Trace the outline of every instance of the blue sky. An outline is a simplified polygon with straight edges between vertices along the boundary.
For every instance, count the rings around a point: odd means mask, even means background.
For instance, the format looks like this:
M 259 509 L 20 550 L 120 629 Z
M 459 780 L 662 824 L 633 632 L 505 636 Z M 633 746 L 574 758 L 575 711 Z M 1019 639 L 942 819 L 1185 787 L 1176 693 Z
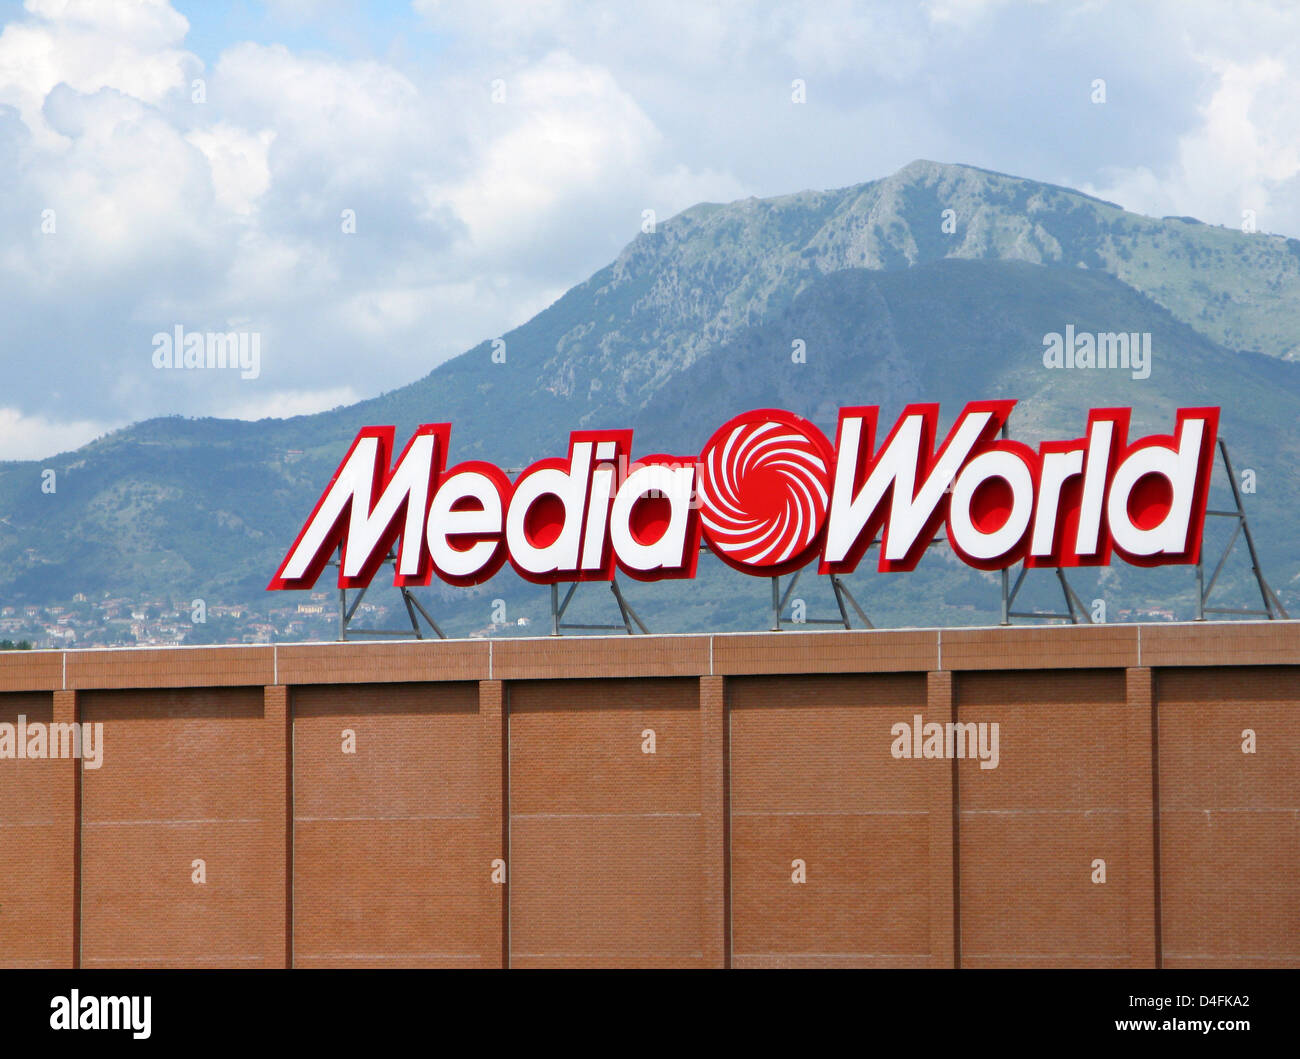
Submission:
M 644 208 L 666 217 L 694 203 L 854 184 L 887 175 L 916 158 L 966 163 L 1084 189 L 1143 213 L 1187 215 L 1235 226 L 1250 208 L 1262 229 L 1300 236 L 1300 6 L 1289 0 L 1153 0 L 1140 4 L 1099 0 L 924 0 L 890 3 L 668 0 L 593 5 L 572 0 L 370 3 L 335 0 L 175 4 L 160 0 L 0 0 L 0 302 L 7 389 L 0 397 L 0 459 L 49 456 L 128 422 L 160 414 L 257 416 L 314 411 L 368 396 L 418 378 L 448 357 L 519 324 L 611 259 L 636 235 Z M 256 330 L 263 344 L 259 376 L 155 370 L 152 337 L 180 326 L 192 331 Z M 792 106 L 791 81 L 804 80 L 808 102 Z M 1106 103 L 1091 100 L 1096 80 L 1105 80 Z M 343 232 L 345 210 L 356 216 L 356 233 Z
M 323 51 L 339 57 L 384 57 L 410 44 L 422 54 L 437 48 L 441 37 L 427 19 L 420 16 L 409 2 L 338 0 L 333 2 L 275 3 L 251 0 L 228 3 L 217 0 L 200 0 L 196 2 L 174 2 L 170 6 L 186 18 L 189 24 L 184 46 L 210 65 L 224 49 L 247 40 L 265 44 L 280 43 L 295 51 Z M 22 20 L 27 13 L 23 0 L 0 0 L 0 25 Z
M 417 13 L 409 2 L 378 2 L 364 3 L 341 0 L 331 3 L 266 3 L 259 0 L 242 0 L 238 3 L 180 2 L 171 5 L 188 19 L 190 27 L 185 46 L 211 65 L 227 47 L 246 41 L 268 44 L 279 43 L 296 52 L 321 51 L 339 58 L 425 58 L 437 52 L 444 39 L 427 20 Z

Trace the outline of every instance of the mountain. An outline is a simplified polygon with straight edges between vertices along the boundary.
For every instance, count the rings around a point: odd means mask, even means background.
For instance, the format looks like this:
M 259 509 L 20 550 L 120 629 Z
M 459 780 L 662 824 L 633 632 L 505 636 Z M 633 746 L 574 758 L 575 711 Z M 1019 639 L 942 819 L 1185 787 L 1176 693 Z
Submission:
M 949 418 L 969 399 L 1016 396 L 1011 434 L 1027 442 L 1081 434 L 1088 407 L 1132 405 L 1135 433 L 1166 432 L 1178 405 L 1219 404 L 1236 463 L 1254 472 L 1259 491 L 1245 497 L 1265 570 L 1286 602 L 1300 605 L 1300 544 L 1292 530 L 1300 504 L 1300 241 L 1206 225 L 1188 218 L 1149 219 L 1076 191 L 969 167 L 917 161 L 888 178 L 845 189 L 695 206 L 633 240 L 616 260 L 504 337 L 506 362 L 496 363 L 488 340 L 402 389 L 322 414 L 254 423 L 173 417 L 143 422 L 51 460 L 0 465 L 0 602 L 37 603 L 110 595 L 266 605 L 265 584 L 360 425 L 395 424 L 400 437 L 421 422 L 451 421 L 452 461 L 478 457 L 514 467 L 563 451 L 569 429 L 633 426 L 636 451 L 693 454 L 726 418 L 749 407 L 784 406 L 832 431 L 840 404 L 880 404 L 890 417 L 909 401 L 938 400 Z M 996 577 L 967 569 L 938 548 L 912 576 L 878 575 L 869 560 L 849 582 L 877 622 L 927 624 L 997 620 Z M 705 561 L 695 584 L 633 586 L 628 596 L 656 631 L 763 627 L 770 586 Z M 1150 377 L 1119 370 L 1048 370 L 1042 362 L 1045 334 L 1075 331 L 1150 333 Z M 1142 571 L 1121 566 L 1077 576 L 1080 594 L 1122 607 L 1159 604 L 1190 618 L 1195 577 L 1185 570 Z M 506 599 L 511 612 L 546 621 L 546 592 L 506 574 L 471 594 L 436 584 L 422 591 L 450 631 L 462 634 L 487 622 L 487 599 Z M 587 587 L 569 620 L 610 619 L 609 596 Z M 1222 590 L 1251 606 L 1249 566 L 1228 565 Z M 834 600 L 806 574 L 810 613 Z M 41 492 L 41 472 L 57 473 L 57 491 Z

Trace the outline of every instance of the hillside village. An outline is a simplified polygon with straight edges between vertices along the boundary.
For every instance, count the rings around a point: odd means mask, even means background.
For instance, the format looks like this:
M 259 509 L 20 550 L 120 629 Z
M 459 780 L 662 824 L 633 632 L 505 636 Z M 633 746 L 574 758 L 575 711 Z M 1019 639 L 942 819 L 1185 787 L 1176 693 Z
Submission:
M 37 605 L 0 605 L 0 649 L 63 649 L 130 646 L 161 646 L 332 641 L 338 639 L 338 597 L 335 591 L 312 591 L 287 600 L 278 593 L 260 608 L 242 604 L 203 603 L 170 599 L 133 600 L 116 595 L 93 600 L 80 593 L 65 604 Z M 392 603 L 361 602 L 354 617 L 357 628 L 406 629 L 408 622 L 404 609 L 395 597 Z M 472 638 L 511 635 L 537 635 L 541 630 L 526 616 L 506 622 L 490 622 L 467 633 Z M 1175 621 L 1175 611 L 1165 605 L 1113 610 L 1114 621 Z
M 337 596 L 327 592 L 313 592 L 309 598 L 281 602 L 258 609 L 241 604 L 226 604 L 158 598 L 141 600 L 109 595 L 94 600 L 81 593 L 65 604 L 0 606 L 0 639 L 30 643 L 33 648 L 116 646 L 154 646 L 213 643 L 262 643 L 280 640 L 309 640 L 332 639 L 337 631 Z M 382 607 L 364 603 L 357 610 L 368 617 L 377 615 Z

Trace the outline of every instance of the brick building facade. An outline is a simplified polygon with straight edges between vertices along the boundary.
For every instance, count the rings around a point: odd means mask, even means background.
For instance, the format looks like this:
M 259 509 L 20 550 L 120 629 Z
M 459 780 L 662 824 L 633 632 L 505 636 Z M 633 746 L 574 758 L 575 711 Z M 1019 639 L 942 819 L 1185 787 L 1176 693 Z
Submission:
M 0 654 L 0 724 L 102 723 L 102 760 L 0 758 L 0 965 L 25 967 L 782 966 L 1300 966 L 1300 623 L 1254 623 L 528 639 Z M 971 757 L 897 757 L 899 725 L 912 726 L 998 724 L 997 767 Z

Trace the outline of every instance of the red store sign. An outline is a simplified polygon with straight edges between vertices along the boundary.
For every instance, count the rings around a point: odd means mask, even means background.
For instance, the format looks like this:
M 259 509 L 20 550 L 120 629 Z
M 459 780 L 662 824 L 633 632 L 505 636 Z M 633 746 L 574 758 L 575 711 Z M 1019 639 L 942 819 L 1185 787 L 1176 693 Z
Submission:
M 875 406 L 842 408 L 833 444 L 812 422 L 782 410 L 760 409 L 737 416 L 717 430 L 698 456 L 649 455 L 633 460 L 631 430 L 573 431 L 567 456 L 542 459 L 511 480 L 499 467 L 478 460 L 447 466 L 451 424 L 421 425 L 393 466 L 393 427 L 362 428 L 268 587 L 297 590 L 313 586 L 331 555 L 341 546 L 340 587 L 364 587 L 396 545 L 396 585 L 427 585 L 433 575 L 457 585 L 480 584 L 508 562 L 525 578 L 536 583 L 612 579 L 616 570 L 641 580 L 693 577 L 702 539 L 715 555 L 740 571 L 759 576 L 783 575 L 817 559 L 819 573 L 851 573 L 874 540 L 879 540 L 879 570 L 912 570 L 942 525 L 952 549 L 970 566 L 997 570 L 1023 560 L 1030 566 L 1108 565 L 1114 554 L 1135 565 L 1195 564 L 1198 560 L 1219 417 L 1218 408 L 1179 409 L 1172 434 L 1128 440 L 1129 409 L 1094 409 L 1082 438 L 1044 442 L 1036 449 L 998 436 L 1015 401 L 970 402 L 936 448 L 938 404 L 909 405 L 885 435 Z

